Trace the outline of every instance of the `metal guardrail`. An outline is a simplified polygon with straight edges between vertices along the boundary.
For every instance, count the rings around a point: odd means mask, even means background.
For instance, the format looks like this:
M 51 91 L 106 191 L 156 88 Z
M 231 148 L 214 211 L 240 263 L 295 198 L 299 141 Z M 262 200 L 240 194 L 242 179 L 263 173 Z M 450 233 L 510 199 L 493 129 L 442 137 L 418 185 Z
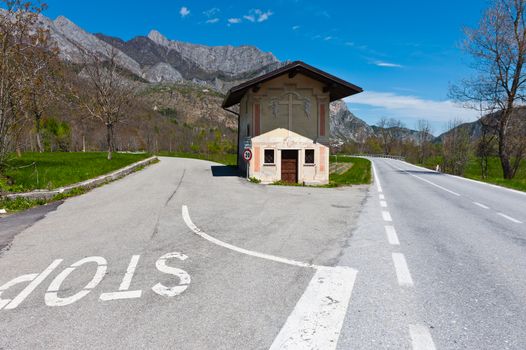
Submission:
M 399 156 L 390 155 L 378 154 L 362 154 L 344 155 L 340 154 L 338 155 L 334 155 L 336 158 L 337 160 L 337 157 L 361 157 L 380 158 L 394 159 L 398 160 L 405 161 L 405 157 Z

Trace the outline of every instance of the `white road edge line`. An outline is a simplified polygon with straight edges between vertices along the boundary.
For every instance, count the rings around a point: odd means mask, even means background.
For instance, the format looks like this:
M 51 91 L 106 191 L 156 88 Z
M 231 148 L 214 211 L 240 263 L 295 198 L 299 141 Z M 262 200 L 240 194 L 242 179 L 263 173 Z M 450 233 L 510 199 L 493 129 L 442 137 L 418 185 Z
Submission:
M 392 256 L 397 277 L 400 286 L 413 286 L 413 281 L 410 274 L 405 257 L 402 253 L 392 253 Z
M 269 350 L 286 349 L 296 349 L 303 350 L 318 349 L 335 350 L 336 348 L 351 296 L 358 270 L 343 266 L 329 267 L 309 264 L 244 249 L 221 241 L 200 230 L 191 220 L 187 205 L 182 205 L 182 216 L 187 226 L 196 234 L 214 244 L 244 254 L 294 266 L 314 268 L 316 271 L 307 288 L 297 303 L 272 344 Z
M 502 217 L 507 219 L 508 220 L 518 224 L 522 224 L 523 222 L 516 219 L 505 214 L 499 212 L 496 214 Z
M 432 182 L 419 176 L 412 174 L 405 170 L 391 163 L 394 167 L 403 172 L 418 179 L 427 183 L 438 188 L 456 196 L 461 196 L 460 194 L 450 190 L 446 188 Z
M 409 325 L 409 330 L 412 341 L 412 346 L 413 350 L 436 350 L 436 348 L 429 331 L 426 326 L 418 325 Z
M 380 206 L 384 208 L 387 208 L 387 202 L 383 200 L 380 201 Z
M 383 192 L 381 184 L 373 161 L 371 161 L 371 163 L 373 171 L 374 178 L 376 183 L 378 192 L 381 193 Z
M 400 245 L 400 244 L 395 228 L 392 226 L 385 226 L 386 236 L 387 234 L 388 242 L 392 245 Z
M 389 212 L 387 211 L 382 211 L 382 216 L 384 221 L 391 222 L 392 220 L 392 218 Z
M 385 200 L 385 198 L 384 194 L 379 194 L 379 199 L 381 200 Z
M 517 190 L 493 184 L 480 181 L 463 177 L 455 175 L 443 173 L 439 173 L 444 176 L 456 178 L 462 180 L 471 182 L 476 183 L 482 185 L 488 186 L 499 189 L 511 192 L 522 195 L 526 195 L 526 192 Z M 434 170 L 429 169 L 419 166 L 406 162 L 402 161 L 398 161 L 407 164 L 416 168 L 422 169 L 428 171 L 432 171 Z
M 480 207 L 484 209 L 490 209 L 489 207 L 485 205 L 478 202 L 475 202 L 474 200 L 473 204 Z

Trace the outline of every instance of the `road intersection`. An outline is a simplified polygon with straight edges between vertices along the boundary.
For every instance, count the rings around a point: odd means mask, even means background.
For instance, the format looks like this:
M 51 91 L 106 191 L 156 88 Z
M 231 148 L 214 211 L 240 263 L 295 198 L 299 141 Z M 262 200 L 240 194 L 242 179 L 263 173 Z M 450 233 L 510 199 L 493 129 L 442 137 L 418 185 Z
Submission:
M 526 347 L 523 326 L 526 322 L 526 283 L 521 273 L 526 269 L 526 195 L 433 172 L 394 160 L 374 159 L 375 180 L 372 186 L 331 189 L 255 185 L 231 175 L 221 165 L 197 160 L 162 158 L 160 163 L 84 195 L 68 200 L 40 220 L 22 227 L 8 248 L 0 256 L 0 349 L 45 348 L 284 349 L 521 349 Z

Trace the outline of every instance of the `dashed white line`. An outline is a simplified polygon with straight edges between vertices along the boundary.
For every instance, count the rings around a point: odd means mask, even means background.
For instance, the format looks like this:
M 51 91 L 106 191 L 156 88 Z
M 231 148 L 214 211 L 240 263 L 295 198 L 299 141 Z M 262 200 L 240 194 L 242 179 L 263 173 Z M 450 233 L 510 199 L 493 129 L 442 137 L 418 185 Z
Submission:
M 522 224 L 523 222 L 507 215 L 499 212 L 499 213 L 496 214 L 502 217 L 507 219 L 508 220 L 518 224 Z
M 387 206 L 387 202 L 382 200 L 381 202 L 380 200 L 380 206 L 384 208 L 388 207 Z
M 395 228 L 392 226 L 385 226 L 386 236 L 387 234 L 388 242 L 392 245 L 400 245 L 399 241 Z
M 476 204 L 474 205 L 478 206 L 484 209 L 489 209 L 489 207 L 485 205 L 478 202 L 475 202 L 475 201 L 471 203 Z
M 387 211 L 382 211 L 382 216 L 384 221 L 391 222 L 392 220 L 392 218 L 389 212 Z
M 426 326 L 418 325 L 409 325 L 409 330 L 412 341 L 412 346 L 413 350 L 435 350 L 436 348 L 429 331 Z
M 392 253 L 392 256 L 397 277 L 400 286 L 413 286 L 413 281 L 410 274 L 404 254 L 398 253 Z
M 381 200 L 385 200 L 385 198 L 384 194 L 379 194 L 379 199 Z

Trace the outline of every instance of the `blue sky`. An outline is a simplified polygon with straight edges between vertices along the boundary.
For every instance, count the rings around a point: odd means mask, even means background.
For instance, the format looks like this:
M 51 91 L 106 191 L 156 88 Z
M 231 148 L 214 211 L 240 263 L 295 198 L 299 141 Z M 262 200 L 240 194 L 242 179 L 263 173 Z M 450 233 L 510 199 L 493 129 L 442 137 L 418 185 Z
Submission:
M 235 45 L 248 44 L 273 53 L 279 60 L 301 60 L 338 76 L 364 88 L 365 92 L 347 99 L 350 109 L 359 117 L 373 125 L 382 116 L 400 119 L 409 127 L 415 127 L 417 119 L 427 119 L 432 122 L 435 134 L 445 130 L 448 121 L 457 117 L 468 122 L 478 116 L 475 112 L 457 107 L 448 100 L 448 86 L 471 74 L 468 66 L 469 60 L 459 48 L 463 37 L 462 30 L 463 26 L 475 26 L 488 2 L 484 0 L 456 0 L 426 1 L 420 0 L 330 1 L 276 0 L 252 1 L 176 1 L 172 0 L 126 1 L 93 0 L 88 1 L 47 0 L 49 7 L 45 14 L 53 18 L 62 14 L 90 32 L 101 32 L 126 39 L 139 35 L 146 35 L 152 29 L 158 30 L 170 39 L 210 45 Z

